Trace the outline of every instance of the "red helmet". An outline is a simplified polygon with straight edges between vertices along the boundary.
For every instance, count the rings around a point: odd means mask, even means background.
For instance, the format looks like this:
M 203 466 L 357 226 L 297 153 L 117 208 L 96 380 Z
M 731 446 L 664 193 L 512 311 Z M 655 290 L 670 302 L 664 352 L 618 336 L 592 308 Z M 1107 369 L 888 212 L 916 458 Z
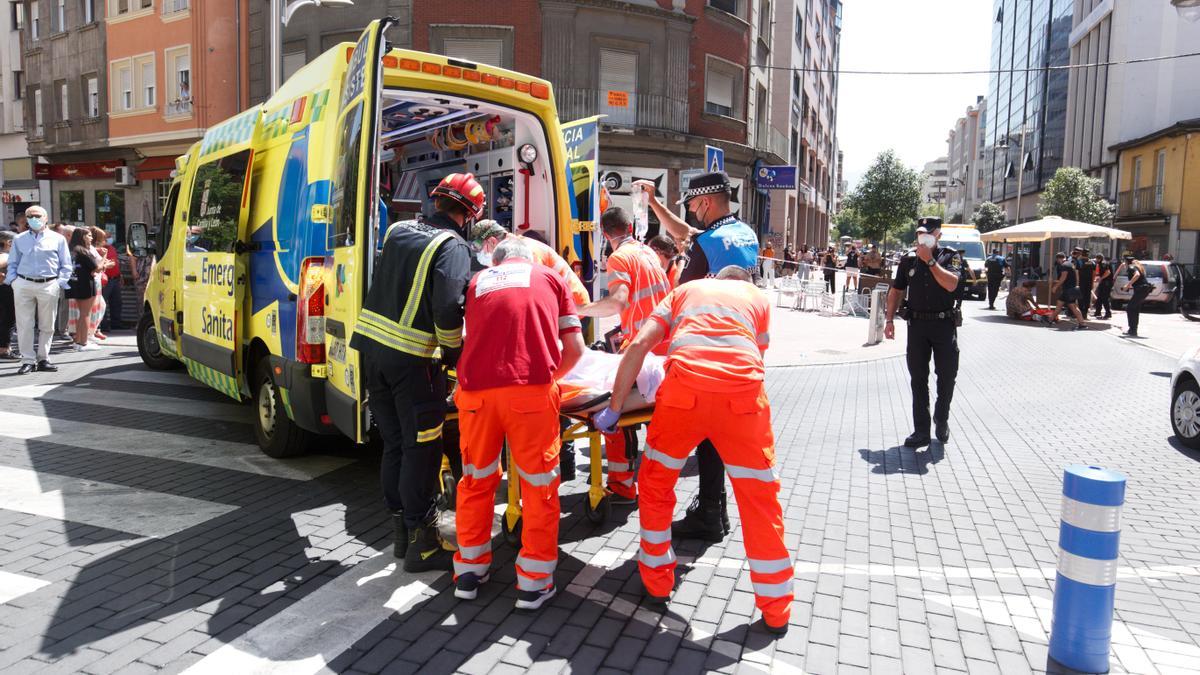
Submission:
M 445 197 L 455 201 L 464 207 L 472 219 L 476 219 L 483 215 L 486 198 L 483 188 L 471 173 L 453 173 L 444 177 L 438 186 L 433 189 L 430 194 L 431 197 Z

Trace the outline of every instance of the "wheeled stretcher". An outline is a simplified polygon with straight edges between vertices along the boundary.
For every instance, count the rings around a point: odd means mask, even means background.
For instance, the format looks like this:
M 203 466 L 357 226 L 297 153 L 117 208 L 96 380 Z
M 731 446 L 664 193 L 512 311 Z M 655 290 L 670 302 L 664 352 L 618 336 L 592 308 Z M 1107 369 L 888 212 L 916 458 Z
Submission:
M 591 415 L 609 404 L 612 392 L 603 390 L 603 384 L 611 385 L 611 380 L 603 383 L 590 382 L 582 385 L 569 376 L 559 383 L 563 393 L 560 411 L 563 420 L 561 440 L 565 447 L 579 440 L 587 440 L 589 449 L 588 490 L 584 504 L 585 517 L 594 524 L 606 522 L 611 512 L 611 503 L 604 482 L 602 433 L 592 426 Z M 627 399 L 617 427 L 626 434 L 626 447 L 631 461 L 635 458 L 638 446 L 636 430 L 648 423 L 653 413 L 653 395 L 662 376 L 662 362 L 648 358 L 648 364 L 638 379 L 638 387 Z M 507 478 L 511 457 L 506 446 L 501 460 L 506 474 L 507 503 L 502 519 L 502 529 L 505 540 L 513 544 L 519 543 L 521 522 L 520 482 Z M 461 475 L 461 461 L 454 467 L 448 457 L 444 455 L 439 477 L 439 504 L 443 509 L 452 510 L 455 503 L 457 482 Z M 444 430 L 446 442 L 458 443 L 457 427 L 458 413 L 451 400 Z M 590 366 L 597 366 L 596 360 L 620 358 L 615 356 L 588 352 L 586 358 Z

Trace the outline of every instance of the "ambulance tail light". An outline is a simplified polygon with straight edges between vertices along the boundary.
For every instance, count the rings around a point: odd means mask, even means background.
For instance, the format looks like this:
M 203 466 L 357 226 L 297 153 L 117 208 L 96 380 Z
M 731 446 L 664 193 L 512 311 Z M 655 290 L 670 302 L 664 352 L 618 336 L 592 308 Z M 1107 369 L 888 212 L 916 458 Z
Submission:
M 304 260 L 302 264 L 297 306 L 296 352 L 297 360 L 303 363 L 315 364 L 325 362 L 325 327 L 324 259 L 320 257 L 311 257 Z

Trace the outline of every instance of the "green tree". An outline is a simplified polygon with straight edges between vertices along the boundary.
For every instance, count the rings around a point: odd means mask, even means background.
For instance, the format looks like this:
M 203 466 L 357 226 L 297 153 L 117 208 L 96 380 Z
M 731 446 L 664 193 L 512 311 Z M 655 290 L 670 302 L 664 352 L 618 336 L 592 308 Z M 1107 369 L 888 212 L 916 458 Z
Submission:
M 897 233 L 916 219 L 921 205 L 921 175 L 902 164 L 891 149 L 879 154 L 848 199 L 848 206 L 853 208 L 861 217 L 862 237 L 876 241 L 886 241 L 888 235 Z
M 853 206 L 845 205 L 839 212 L 834 215 L 833 222 L 837 231 L 834 236 L 834 241 L 838 240 L 842 236 L 848 236 L 854 239 L 862 238 L 864 225 L 861 214 Z
M 1007 214 L 996 204 L 989 201 L 985 201 L 978 206 L 975 212 L 972 216 L 972 222 L 981 233 L 989 232 L 1004 227 L 1007 220 Z
M 1078 167 L 1064 167 L 1059 169 L 1043 191 L 1039 205 L 1039 213 L 1042 217 L 1049 216 L 1057 216 L 1067 219 L 1091 224 L 1107 226 L 1111 224 L 1114 214 L 1114 205 L 1101 196 L 1102 180 L 1088 176 Z

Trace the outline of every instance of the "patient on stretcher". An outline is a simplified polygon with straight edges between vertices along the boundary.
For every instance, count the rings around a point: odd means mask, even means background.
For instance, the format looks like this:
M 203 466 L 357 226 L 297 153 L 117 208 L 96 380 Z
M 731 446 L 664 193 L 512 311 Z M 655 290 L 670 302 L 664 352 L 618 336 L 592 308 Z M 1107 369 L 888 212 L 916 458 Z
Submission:
M 607 405 L 611 397 L 611 392 L 621 355 L 586 349 L 583 355 L 573 369 L 559 380 L 561 399 L 560 409 L 564 414 L 585 415 L 599 410 Z M 665 358 L 649 354 L 636 380 L 636 388 L 625 401 L 622 413 L 651 407 L 657 390 L 665 375 Z

